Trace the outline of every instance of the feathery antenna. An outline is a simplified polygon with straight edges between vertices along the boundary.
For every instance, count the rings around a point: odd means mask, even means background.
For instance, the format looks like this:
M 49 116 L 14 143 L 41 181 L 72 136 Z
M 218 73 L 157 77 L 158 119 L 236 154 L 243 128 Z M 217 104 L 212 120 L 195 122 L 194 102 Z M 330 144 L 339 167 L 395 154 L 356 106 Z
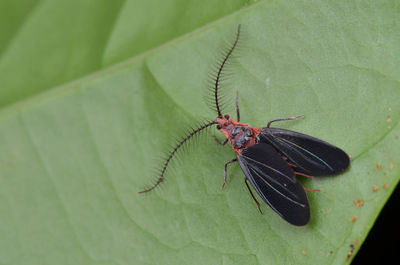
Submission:
M 163 165 L 160 175 L 155 184 L 151 186 L 151 187 L 139 192 L 140 193 L 145 193 L 151 191 L 164 181 L 164 177 L 168 166 L 170 162 L 180 147 L 188 140 L 196 134 L 205 129 L 213 125 L 217 124 L 217 122 L 216 121 L 212 121 L 202 125 L 196 129 L 190 131 L 190 133 L 179 141 L 179 143 L 172 149 Z
M 197 128 L 190 131 L 185 137 L 181 139 L 178 143 L 170 152 L 162 167 L 159 177 L 155 183 L 150 187 L 146 189 L 139 192 L 140 193 L 144 193 L 152 191 L 154 189 L 164 181 L 164 177 L 169 164 L 177 152 L 188 140 L 201 131 L 213 125 L 217 124 L 216 120 L 209 122 L 205 123 Z M 217 73 L 215 77 L 214 90 L 214 97 L 218 116 L 220 119 L 222 115 L 219 102 L 218 91 L 221 79 L 221 75 L 225 65 L 228 60 L 236 47 L 238 42 L 240 33 L 241 26 L 239 23 L 237 30 L 236 36 L 233 44 L 229 50 L 226 53 L 221 63 L 217 69 L 218 69 Z
M 222 115 L 221 110 L 219 104 L 218 92 L 220 79 L 221 78 L 221 74 L 226 63 L 237 45 L 239 39 L 241 27 L 240 23 L 238 26 L 235 40 L 231 48 L 229 49 L 221 63 L 218 69 L 218 70 L 217 74 L 215 78 L 214 95 L 217 113 L 218 113 L 218 117 L 220 117 L 221 119 Z

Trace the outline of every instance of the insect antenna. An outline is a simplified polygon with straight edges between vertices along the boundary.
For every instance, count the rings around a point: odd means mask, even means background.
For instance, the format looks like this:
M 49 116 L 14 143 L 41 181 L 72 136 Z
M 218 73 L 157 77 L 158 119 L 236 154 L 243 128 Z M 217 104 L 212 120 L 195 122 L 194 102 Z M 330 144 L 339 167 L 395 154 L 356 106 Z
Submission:
M 152 191 L 154 189 L 160 184 L 164 181 L 164 177 L 168 166 L 172 159 L 175 155 L 178 150 L 191 138 L 201 131 L 213 125 L 217 124 L 217 122 L 216 121 L 213 121 L 205 123 L 204 124 L 195 129 L 190 130 L 190 132 L 177 143 L 177 144 L 170 152 L 162 167 L 159 177 L 155 183 L 150 187 L 146 189 L 139 192 L 140 193 L 144 193 Z
M 220 108 L 218 92 L 221 80 L 221 75 L 225 65 L 232 54 L 234 50 L 237 45 L 239 39 L 241 27 L 239 23 L 237 30 L 236 36 L 233 44 L 229 50 L 227 51 L 220 64 L 218 68 L 217 74 L 215 76 L 213 82 L 214 80 L 214 98 L 215 102 L 216 110 L 218 114 L 218 117 L 222 117 L 222 113 Z

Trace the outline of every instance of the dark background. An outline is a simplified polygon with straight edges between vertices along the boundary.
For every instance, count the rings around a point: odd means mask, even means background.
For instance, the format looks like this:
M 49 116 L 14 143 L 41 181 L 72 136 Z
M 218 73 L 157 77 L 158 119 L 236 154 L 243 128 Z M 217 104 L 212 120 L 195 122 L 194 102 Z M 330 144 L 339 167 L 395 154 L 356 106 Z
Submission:
M 366 241 L 362 245 L 360 250 L 353 260 L 352 265 L 379 264 L 394 264 L 396 260 L 399 260 L 400 248 L 399 242 L 400 232 L 399 226 L 400 226 L 399 218 L 400 212 L 400 185 L 397 186 L 389 200 L 386 204 L 372 229 L 367 237 Z

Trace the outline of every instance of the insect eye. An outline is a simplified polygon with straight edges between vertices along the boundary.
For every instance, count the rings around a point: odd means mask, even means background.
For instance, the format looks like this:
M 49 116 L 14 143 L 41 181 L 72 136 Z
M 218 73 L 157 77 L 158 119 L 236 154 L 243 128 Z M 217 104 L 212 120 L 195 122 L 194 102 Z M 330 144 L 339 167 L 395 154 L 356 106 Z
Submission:
M 231 117 L 227 114 L 224 115 L 225 119 L 229 119 Z
M 218 124 L 216 127 L 219 131 L 221 129 L 221 125 Z

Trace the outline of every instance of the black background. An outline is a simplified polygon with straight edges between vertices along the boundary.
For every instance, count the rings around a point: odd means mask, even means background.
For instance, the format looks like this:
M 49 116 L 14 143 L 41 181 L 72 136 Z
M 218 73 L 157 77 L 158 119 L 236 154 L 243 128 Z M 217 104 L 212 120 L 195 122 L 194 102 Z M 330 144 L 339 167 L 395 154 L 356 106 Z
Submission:
M 353 260 L 352 265 L 377 264 L 400 264 L 400 243 L 399 245 L 400 237 L 399 229 L 400 225 L 399 219 L 400 213 L 400 185 L 397 186 L 392 195 L 384 207 L 371 231 L 362 245 L 361 248 Z

